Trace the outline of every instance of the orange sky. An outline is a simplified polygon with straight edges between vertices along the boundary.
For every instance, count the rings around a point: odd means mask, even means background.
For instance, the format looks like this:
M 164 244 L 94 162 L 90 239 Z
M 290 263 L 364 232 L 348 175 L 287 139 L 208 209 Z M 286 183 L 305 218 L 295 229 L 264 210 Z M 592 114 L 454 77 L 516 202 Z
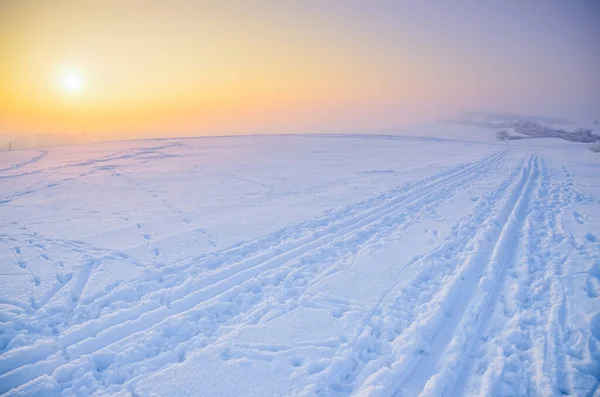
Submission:
M 580 92 L 587 80 L 592 87 L 597 83 L 584 64 L 584 75 L 570 85 L 556 83 L 563 75 L 557 68 L 535 73 L 536 65 L 523 65 L 519 53 L 529 48 L 529 36 L 515 48 L 496 43 L 497 50 L 511 57 L 501 66 L 501 57 L 491 59 L 477 38 L 460 30 L 469 18 L 469 12 L 445 15 L 457 24 L 444 27 L 433 10 L 403 10 L 386 2 L 389 8 L 373 12 L 356 2 L 322 3 L 308 1 L 295 7 L 272 1 L 245 2 L 139 1 L 7 1 L 0 3 L 0 132 L 16 134 L 39 133 L 67 134 L 94 139 L 197 134 L 226 134 L 268 132 L 317 132 L 343 129 L 388 128 L 481 105 L 508 108 L 511 100 L 518 105 L 548 96 L 548 80 L 552 89 Z M 73 93 L 63 85 L 66 75 L 75 74 L 83 80 L 80 88 Z M 579 16 L 565 16 L 582 25 Z M 588 63 L 596 65 L 597 57 L 593 53 Z M 486 29 L 484 24 L 470 29 Z M 561 21 L 549 15 L 557 25 Z

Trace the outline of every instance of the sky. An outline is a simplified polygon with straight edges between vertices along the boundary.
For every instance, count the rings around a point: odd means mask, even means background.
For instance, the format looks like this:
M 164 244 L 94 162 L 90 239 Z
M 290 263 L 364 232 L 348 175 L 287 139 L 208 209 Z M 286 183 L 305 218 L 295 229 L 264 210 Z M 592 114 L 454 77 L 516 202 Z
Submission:
M 24 139 L 31 136 L 66 137 L 77 140 L 123 139 L 164 136 L 249 134 L 260 133 L 305 133 L 388 130 L 469 110 L 492 110 L 561 117 L 590 122 L 600 117 L 600 3 L 596 1 L 345 1 L 184 1 L 0 0 L 0 133 Z

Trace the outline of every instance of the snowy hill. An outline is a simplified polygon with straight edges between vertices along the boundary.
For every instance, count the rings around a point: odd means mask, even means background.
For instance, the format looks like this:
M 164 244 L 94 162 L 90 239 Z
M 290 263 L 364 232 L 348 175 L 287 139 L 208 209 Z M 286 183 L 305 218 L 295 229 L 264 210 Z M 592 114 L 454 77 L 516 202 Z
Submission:
M 261 136 L 131 141 L 0 153 L 0 392 L 9 395 L 61 395 L 344 396 L 596 395 L 600 374 L 600 156 L 583 145 L 554 139 L 528 139 L 496 143 L 494 134 L 479 127 L 429 125 L 406 135 Z

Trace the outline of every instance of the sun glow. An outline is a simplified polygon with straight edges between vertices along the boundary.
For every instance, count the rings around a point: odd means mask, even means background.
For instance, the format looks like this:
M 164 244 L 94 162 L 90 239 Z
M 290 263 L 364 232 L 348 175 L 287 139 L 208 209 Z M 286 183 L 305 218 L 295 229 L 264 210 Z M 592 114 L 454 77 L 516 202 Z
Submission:
M 72 92 L 79 91 L 81 87 L 82 81 L 81 77 L 78 75 L 73 73 L 69 73 L 71 74 L 68 74 L 64 77 L 63 82 L 64 86 L 67 90 Z
M 593 11 L 554 3 L 550 10 L 536 3 L 526 7 L 520 5 L 467 5 L 442 7 L 392 4 L 374 8 L 359 2 L 333 2 L 324 7 L 322 2 L 234 2 L 229 5 L 213 2 L 139 0 L 102 2 L 63 0 L 43 2 L 0 1 L 0 134 L 7 130 L 24 134 L 71 134 L 110 139 L 128 137 L 236 134 L 391 129 L 455 114 L 465 109 L 501 109 L 533 113 L 550 113 L 556 116 L 588 112 L 598 119 L 598 68 Z M 548 46 L 547 37 L 561 38 L 554 51 Z M 540 18 L 531 24 L 527 12 Z M 511 35 L 497 34 L 510 26 Z M 481 20 L 491 25 L 482 30 Z

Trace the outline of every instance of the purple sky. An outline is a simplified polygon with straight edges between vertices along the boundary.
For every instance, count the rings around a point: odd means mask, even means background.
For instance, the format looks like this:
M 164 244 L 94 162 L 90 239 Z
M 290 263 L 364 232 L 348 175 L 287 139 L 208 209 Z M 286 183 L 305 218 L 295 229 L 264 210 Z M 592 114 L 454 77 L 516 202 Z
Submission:
M 315 1 L 171 1 L 141 0 L 84 2 L 72 0 L 24 1 L 8 0 L 0 3 L 0 118 L 0 132 L 16 134 L 69 134 L 87 139 L 195 134 L 205 135 L 272 132 L 316 132 L 351 129 L 391 129 L 468 110 L 486 110 L 561 117 L 584 123 L 600 118 L 600 1 Z

